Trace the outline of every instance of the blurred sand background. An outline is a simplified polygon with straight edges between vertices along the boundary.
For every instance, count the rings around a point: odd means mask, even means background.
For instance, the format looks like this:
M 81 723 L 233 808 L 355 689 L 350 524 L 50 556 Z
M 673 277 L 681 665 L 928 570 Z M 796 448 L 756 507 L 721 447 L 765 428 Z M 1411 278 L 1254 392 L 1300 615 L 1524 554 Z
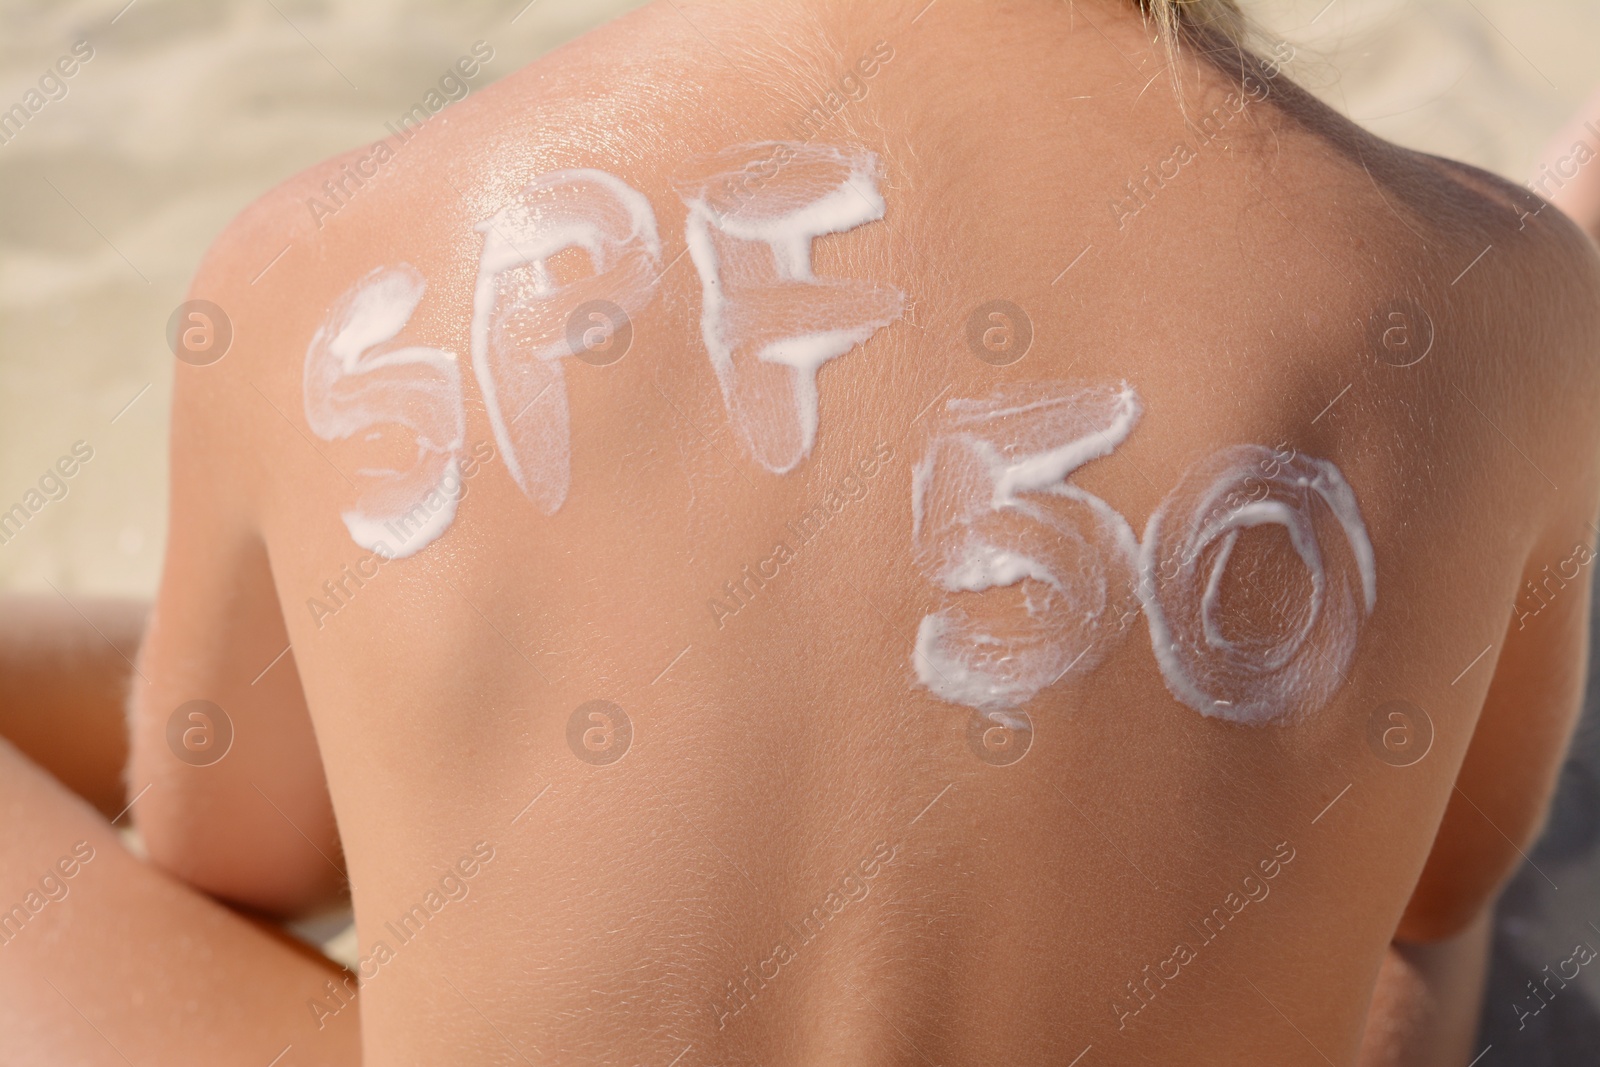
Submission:
M 164 534 L 165 434 L 173 358 L 164 342 L 165 325 L 206 245 L 235 213 L 269 187 L 320 158 L 375 139 L 479 39 L 495 49 L 479 89 L 639 0 L 123 0 L 0 0 L 0 109 L 9 108 L 79 39 L 90 40 L 95 55 L 0 153 L 0 511 L 10 507 L 79 439 L 94 447 L 94 459 L 0 553 L 0 589 L 150 595 L 156 583 Z M 1465 160 L 1521 182 L 1548 139 L 1600 81 L 1600 0 L 1244 0 L 1263 32 L 1295 46 L 1290 75 L 1375 132 L 1406 145 Z M 1600 689 L 1591 686 L 1591 715 L 1563 785 L 1562 815 L 1533 858 L 1542 873 L 1524 869 L 1503 910 L 1485 1033 L 1498 1046 L 1482 1065 L 1580 1062 L 1554 1050 L 1600 1047 L 1600 969 L 1583 975 L 1588 994 L 1560 1000 L 1537 1022 L 1542 1038 L 1504 1031 L 1523 980 L 1569 956 L 1574 938 L 1600 941 L 1600 866 L 1593 857 L 1600 830 Z

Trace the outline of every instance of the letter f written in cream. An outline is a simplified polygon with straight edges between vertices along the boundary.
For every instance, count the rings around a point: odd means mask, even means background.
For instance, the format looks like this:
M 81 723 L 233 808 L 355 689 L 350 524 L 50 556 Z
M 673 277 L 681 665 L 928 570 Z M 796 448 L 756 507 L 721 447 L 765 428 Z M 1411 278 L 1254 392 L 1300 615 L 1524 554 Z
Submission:
M 689 211 L 685 236 L 702 284 L 702 335 L 733 425 L 746 451 L 767 470 L 780 474 L 792 470 L 812 451 L 820 421 L 816 377 L 824 364 L 851 351 L 901 316 L 905 299 L 898 289 L 869 282 L 815 277 L 811 250 L 817 237 L 849 231 L 885 217 L 886 205 L 877 187 L 882 166 L 868 149 L 770 141 L 731 148 L 690 164 L 689 175 L 674 182 Z

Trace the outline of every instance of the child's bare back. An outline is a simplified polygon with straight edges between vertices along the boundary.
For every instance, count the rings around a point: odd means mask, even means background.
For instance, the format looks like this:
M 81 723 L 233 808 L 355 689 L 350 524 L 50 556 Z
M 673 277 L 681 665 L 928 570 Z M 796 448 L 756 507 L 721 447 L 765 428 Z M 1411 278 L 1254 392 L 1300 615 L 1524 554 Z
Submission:
M 360 182 L 334 159 L 253 205 L 215 246 L 193 288 L 231 319 L 231 350 L 178 374 L 169 559 L 146 652 L 132 779 L 161 783 L 135 809 L 154 861 L 225 901 L 290 914 L 351 889 L 359 933 L 359 978 L 303 998 L 311 1035 L 360 1013 L 364 1062 L 719 1063 L 1353 1063 L 1390 941 L 1443 941 L 1473 927 L 1539 822 L 1581 679 L 1587 582 L 1560 572 L 1591 542 L 1596 263 L 1577 231 L 1485 176 L 1378 143 L 1308 101 L 1271 65 L 1183 62 L 1181 103 L 1135 7 L 1106 1 L 1063 6 L 796 3 L 762 15 L 722 2 L 654 4 L 435 117 Z M 213 703 L 232 732 L 227 758 L 178 760 L 167 738 L 174 707 Z M 306 211 L 331 181 L 343 193 L 335 216 Z M 286 256 L 255 283 L 265 249 Z

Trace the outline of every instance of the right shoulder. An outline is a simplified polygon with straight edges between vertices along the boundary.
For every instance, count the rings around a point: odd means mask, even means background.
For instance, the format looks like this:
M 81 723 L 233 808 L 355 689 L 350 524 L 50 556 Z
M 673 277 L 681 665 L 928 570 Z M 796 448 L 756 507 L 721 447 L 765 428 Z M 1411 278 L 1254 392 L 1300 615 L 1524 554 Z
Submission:
M 1448 193 L 1439 248 L 1454 253 L 1454 260 L 1442 256 L 1437 272 L 1447 314 L 1462 336 L 1478 338 L 1471 361 L 1462 361 L 1460 391 L 1476 385 L 1475 402 L 1525 430 L 1530 450 L 1577 485 L 1594 481 L 1600 454 L 1600 435 L 1593 414 L 1600 406 L 1600 255 L 1593 241 L 1563 212 L 1530 189 L 1460 163 L 1430 159 Z M 1592 494 L 1588 494 L 1583 514 L 1593 511 Z M 1558 485 L 1563 477 L 1547 471 Z
M 1559 514 L 1592 516 L 1595 493 L 1532 493 L 1533 488 L 1589 486 L 1600 472 L 1600 428 L 1593 416 L 1600 398 L 1600 251 L 1574 222 L 1532 190 L 1468 165 L 1382 145 L 1383 162 L 1366 157 L 1368 176 L 1354 172 L 1383 201 L 1366 212 L 1374 315 L 1367 334 L 1375 358 L 1373 371 L 1436 448 L 1435 463 L 1458 469 L 1465 484 L 1514 485 L 1530 490 L 1528 514 L 1544 514 L 1544 526 Z

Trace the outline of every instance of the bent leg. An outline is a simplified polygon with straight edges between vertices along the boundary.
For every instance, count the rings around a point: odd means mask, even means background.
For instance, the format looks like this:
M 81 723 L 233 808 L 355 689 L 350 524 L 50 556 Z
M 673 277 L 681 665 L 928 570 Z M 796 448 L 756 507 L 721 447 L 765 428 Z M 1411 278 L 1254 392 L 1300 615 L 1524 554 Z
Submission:
M 0 600 L 0 736 L 13 743 L 20 752 L 111 819 L 126 803 L 123 774 L 128 758 L 126 708 L 128 689 L 149 606 L 140 601 L 77 597 L 71 602 L 53 594 L 44 596 L 9 595 Z
M 0 1063 L 21 1065 L 154 1063 L 216 1067 L 353 1067 L 360 1063 L 358 1010 L 345 989 L 346 973 L 313 952 L 183 886 L 130 854 L 105 819 L 0 740 L 0 814 L 7 822 L 0 842 Z M 343 999 L 335 999 L 326 985 L 332 982 Z
M 1384 961 L 1368 1015 L 1366 1034 L 1359 1061 L 1360 1067 L 1464 1067 L 1478 1051 L 1473 1047 L 1486 983 L 1492 915 L 1490 908 L 1461 933 L 1450 939 L 1429 944 L 1392 944 Z

